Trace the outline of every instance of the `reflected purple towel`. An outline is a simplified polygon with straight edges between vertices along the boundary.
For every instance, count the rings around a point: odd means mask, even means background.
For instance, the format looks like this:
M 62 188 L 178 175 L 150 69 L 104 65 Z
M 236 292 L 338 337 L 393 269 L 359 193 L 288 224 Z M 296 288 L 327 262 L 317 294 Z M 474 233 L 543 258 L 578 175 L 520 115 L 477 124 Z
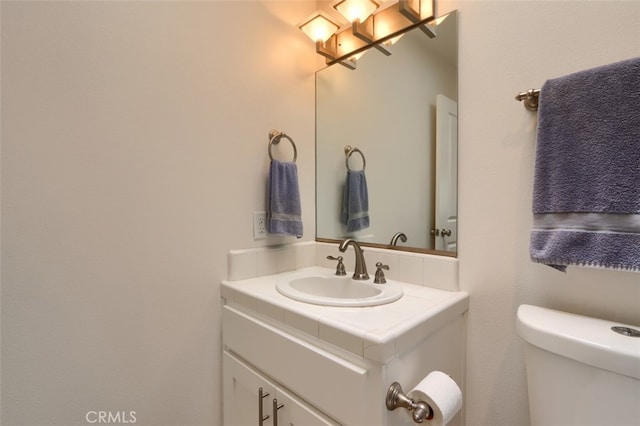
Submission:
M 346 232 L 355 232 L 369 227 L 368 196 L 368 191 L 366 178 L 364 170 L 353 171 L 348 170 L 343 195 L 343 203 L 341 215 L 341 221 L 346 227 Z
M 298 180 L 297 167 L 295 163 L 291 162 L 281 162 L 276 160 L 272 160 L 270 165 L 267 195 L 268 198 L 267 203 L 268 208 L 267 217 L 267 231 L 269 234 L 294 236 L 301 239 L 303 233 L 303 224 L 301 218 L 301 206 Z
M 548 80 L 542 87 L 539 102 L 536 158 L 533 197 L 534 225 L 531 234 L 530 253 L 533 261 L 546 264 L 564 272 L 569 265 L 589 266 L 640 271 L 640 57 Z

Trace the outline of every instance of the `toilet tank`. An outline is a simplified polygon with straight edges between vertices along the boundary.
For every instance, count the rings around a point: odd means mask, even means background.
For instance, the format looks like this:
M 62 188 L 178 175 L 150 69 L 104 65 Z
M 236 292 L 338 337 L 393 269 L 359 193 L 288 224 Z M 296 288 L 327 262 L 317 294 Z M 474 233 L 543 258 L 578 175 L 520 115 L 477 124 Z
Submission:
M 580 426 L 595 425 L 640 426 L 640 338 L 614 332 L 611 327 L 621 327 L 623 333 L 634 334 L 632 329 L 640 331 L 639 327 L 522 304 L 517 311 L 517 332 L 526 342 L 526 364 L 531 426 Z

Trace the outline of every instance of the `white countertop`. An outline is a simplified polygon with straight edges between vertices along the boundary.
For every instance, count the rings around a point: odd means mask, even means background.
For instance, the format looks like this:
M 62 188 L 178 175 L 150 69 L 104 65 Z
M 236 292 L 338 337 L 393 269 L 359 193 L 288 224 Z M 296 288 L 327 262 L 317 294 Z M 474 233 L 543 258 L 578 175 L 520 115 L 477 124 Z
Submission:
M 400 285 L 404 292 L 403 298 L 391 303 L 370 307 L 335 307 L 314 305 L 293 300 L 279 293 L 276 288 L 276 284 L 279 279 L 286 279 L 294 274 L 326 272 L 327 268 L 315 266 L 298 270 L 237 281 L 222 281 L 221 296 L 225 304 L 266 317 L 277 325 L 279 323 L 303 333 L 310 337 L 339 347 L 360 357 L 377 362 L 384 363 L 405 351 L 463 313 L 468 310 L 468 293 L 460 291 L 452 292 L 389 280 L 387 285 Z

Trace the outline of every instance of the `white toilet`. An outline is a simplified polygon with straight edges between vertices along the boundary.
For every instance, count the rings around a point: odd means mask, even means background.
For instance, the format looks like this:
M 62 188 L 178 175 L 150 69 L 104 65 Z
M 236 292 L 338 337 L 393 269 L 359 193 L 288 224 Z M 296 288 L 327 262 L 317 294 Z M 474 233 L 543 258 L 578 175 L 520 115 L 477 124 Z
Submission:
M 526 342 L 526 363 L 531 426 L 585 426 L 589 425 L 640 426 L 640 331 L 640 327 L 631 326 L 529 305 L 520 305 L 517 316 L 517 331 Z M 623 335 L 613 331 L 611 327 L 619 327 Z

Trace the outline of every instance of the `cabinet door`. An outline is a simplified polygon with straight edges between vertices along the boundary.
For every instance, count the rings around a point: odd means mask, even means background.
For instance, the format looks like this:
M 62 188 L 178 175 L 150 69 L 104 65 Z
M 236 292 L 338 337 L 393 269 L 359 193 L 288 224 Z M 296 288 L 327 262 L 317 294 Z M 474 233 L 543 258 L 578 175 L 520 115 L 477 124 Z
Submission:
M 339 424 L 333 421 L 286 391 L 278 387 L 276 391 L 278 404 L 283 404 L 282 408 L 277 413 L 278 426 L 338 426 Z
M 273 420 L 277 418 L 277 426 L 338 426 L 339 424 L 326 417 L 311 406 L 302 401 L 294 395 L 278 387 L 241 360 L 225 351 L 223 355 L 223 420 L 225 426 L 255 426 L 260 425 L 260 403 L 262 406 L 263 426 L 276 426 Z M 263 395 L 268 394 L 259 402 L 259 388 L 263 388 Z M 274 397 L 277 402 L 278 410 L 274 405 Z
M 223 422 L 225 426 L 259 426 L 260 403 L 262 407 L 263 418 L 269 416 L 263 421 L 262 426 L 273 426 L 272 419 L 272 401 L 276 394 L 274 386 L 262 376 L 246 365 L 225 351 L 223 357 Z M 259 401 L 259 388 L 263 388 L 263 395 L 269 394 Z
M 365 360 L 354 357 L 344 358 L 288 333 L 282 329 L 266 323 L 238 309 L 228 306 L 223 307 L 223 329 L 224 343 L 231 353 L 271 378 L 277 383 L 282 384 L 298 398 L 309 402 L 316 409 L 327 414 L 345 424 L 354 425 L 380 425 L 380 414 L 384 406 L 384 399 L 380 403 L 381 384 L 381 369 Z

